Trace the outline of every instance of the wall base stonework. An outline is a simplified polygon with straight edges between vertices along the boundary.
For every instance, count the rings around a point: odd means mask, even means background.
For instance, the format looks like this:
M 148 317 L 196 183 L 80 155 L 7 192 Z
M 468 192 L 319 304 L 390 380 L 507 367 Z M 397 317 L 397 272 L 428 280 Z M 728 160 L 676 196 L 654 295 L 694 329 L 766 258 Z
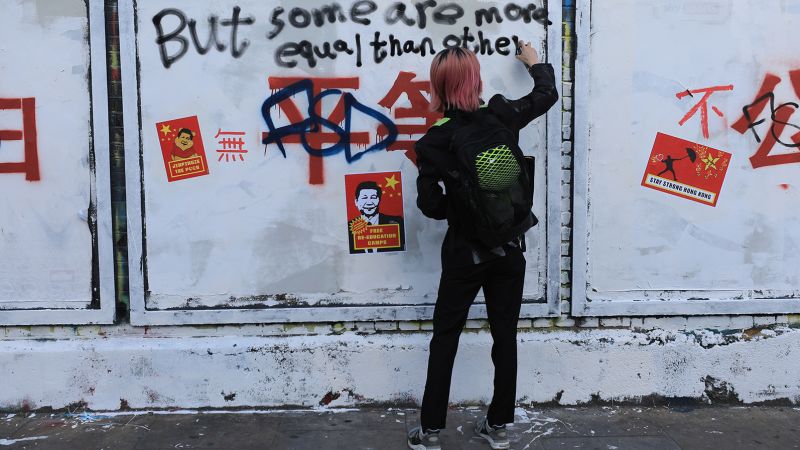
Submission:
M 164 331 L 152 330 L 146 335 L 118 331 L 99 339 L 91 331 L 86 338 L 0 340 L 0 373 L 5 374 L 0 392 L 0 410 L 63 409 L 78 405 L 95 410 L 212 407 L 358 406 L 376 403 L 406 405 L 418 403 L 424 384 L 429 333 L 418 332 L 313 334 L 290 336 L 237 336 L 228 329 L 193 337 L 188 334 L 209 331 L 197 329 Z M 593 402 L 648 402 L 662 398 L 693 399 L 700 402 L 767 403 L 800 403 L 800 329 L 782 326 L 741 330 L 703 330 L 557 329 L 520 332 L 518 398 L 524 404 L 555 403 L 569 405 Z M 451 402 L 464 404 L 487 403 L 491 395 L 492 368 L 490 360 L 491 338 L 486 329 L 468 330 L 462 336 L 451 392 Z

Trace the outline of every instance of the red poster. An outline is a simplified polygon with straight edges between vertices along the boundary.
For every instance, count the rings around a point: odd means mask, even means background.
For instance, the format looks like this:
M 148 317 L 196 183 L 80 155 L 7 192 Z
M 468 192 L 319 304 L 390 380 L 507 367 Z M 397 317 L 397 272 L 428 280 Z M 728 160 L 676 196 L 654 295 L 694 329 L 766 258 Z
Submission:
M 732 154 L 726 152 L 664 134 L 658 132 L 641 185 L 653 189 L 712 206 L 716 206 Z
M 386 172 L 345 175 L 345 187 L 347 203 L 348 234 L 349 248 L 351 254 L 401 251 L 405 250 L 401 172 Z
M 156 127 L 161 147 L 168 180 L 170 182 L 209 174 L 208 166 L 197 116 L 183 118 L 157 123 Z

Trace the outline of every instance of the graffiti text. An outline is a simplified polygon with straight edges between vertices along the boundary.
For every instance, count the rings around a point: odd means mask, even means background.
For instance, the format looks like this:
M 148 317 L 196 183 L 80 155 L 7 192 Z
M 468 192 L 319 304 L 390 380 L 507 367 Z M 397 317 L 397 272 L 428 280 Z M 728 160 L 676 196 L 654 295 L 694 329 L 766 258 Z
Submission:
M 793 115 L 800 106 L 796 103 L 790 102 L 777 104 L 774 91 L 781 81 L 780 77 L 769 73 L 765 78 L 753 102 L 743 107 L 742 117 L 731 126 L 738 132 L 744 135 L 749 129 L 760 146 L 750 159 L 753 168 L 793 163 L 800 163 L 800 152 L 772 154 L 773 147 L 777 144 L 787 148 L 800 148 L 800 122 L 789 122 Z M 800 99 L 800 70 L 790 71 L 790 80 L 795 93 Z M 767 121 L 766 117 L 759 119 L 769 106 L 769 126 L 766 132 L 759 133 L 757 127 Z M 787 127 L 793 128 L 794 132 L 789 141 L 782 137 Z

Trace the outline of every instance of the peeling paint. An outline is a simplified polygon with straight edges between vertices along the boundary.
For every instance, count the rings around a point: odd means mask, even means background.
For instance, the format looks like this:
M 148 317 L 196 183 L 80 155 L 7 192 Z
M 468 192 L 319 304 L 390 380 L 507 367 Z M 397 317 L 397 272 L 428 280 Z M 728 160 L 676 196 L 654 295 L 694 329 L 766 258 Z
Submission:
M 711 403 L 738 404 L 742 403 L 738 397 L 734 389 L 725 381 L 718 380 L 711 376 L 706 376 L 703 380 L 705 384 L 705 395 Z
M 360 335 L 350 330 L 340 334 L 313 336 L 231 336 L 195 337 L 159 335 L 157 339 L 143 336 L 96 339 L 37 341 L 0 340 L 0 372 L 8 374 L 4 380 L 6 389 L 0 390 L 0 410 L 120 410 L 144 408 L 337 407 L 376 405 L 417 405 L 421 399 L 428 353 L 429 333 L 407 333 Z M 520 331 L 519 336 L 518 400 L 524 404 L 578 405 L 588 403 L 604 404 L 620 402 L 666 404 L 800 402 L 800 330 L 788 327 L 762 328 L 757 337 L 751 332 L 656 330 L 645 332 L 618 329 L 600 330 Z M 487 330 L 462 335 L 451 391 L 451 402 L 474 404 L 487 403 L 491 397 L 491 336 Z M 26 375 L 44 366 L 51 367 L 49 382 L 44 385 Z M 94 388 L 93 395 L 86 395 L 87 385 Z M 179 373 L 180 377 L 164 376 Z

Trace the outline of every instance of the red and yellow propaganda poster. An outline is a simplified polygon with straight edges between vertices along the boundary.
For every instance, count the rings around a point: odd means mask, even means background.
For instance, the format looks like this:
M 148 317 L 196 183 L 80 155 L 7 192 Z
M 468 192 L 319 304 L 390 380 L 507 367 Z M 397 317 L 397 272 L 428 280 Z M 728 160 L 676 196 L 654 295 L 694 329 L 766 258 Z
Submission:
M 664 134 L 658 132 L 642 181 L 642 185 L 656 190 L 712 206 L 716 206 L 732 154 L 726 152 Z
M 347 205 L 348 234 L 349 248 L 351 254 L 401 251 L 405 250 L 401 172 L 383 172 L 345 175 L 345 186 Z
M 197 116 L 192 116 L 158 123 L 156 125 L 167 175 L 168 182 L 200 176 L 209 174 L 208 166 Z

